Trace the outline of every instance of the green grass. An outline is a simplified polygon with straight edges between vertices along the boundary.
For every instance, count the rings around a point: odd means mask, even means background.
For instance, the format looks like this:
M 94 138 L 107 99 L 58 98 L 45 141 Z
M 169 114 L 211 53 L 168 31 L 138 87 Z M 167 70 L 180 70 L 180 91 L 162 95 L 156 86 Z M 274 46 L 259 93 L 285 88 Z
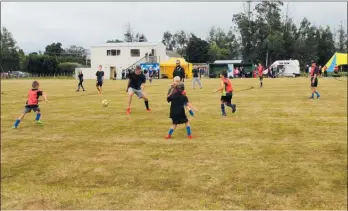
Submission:
M 164 139 L 170 125 L 169 106 L 165 97 L 170 80 L 154 80 L 153 84 L 147 84 L 146 89 L 153 112 L 145 112 L 143 100 L 133 100 L 133 112 L 131 116 L 125 115 L 127 96 L 125 89 L 126 81 L 105 81 L 103 97 L 97 96 L 93 80 L 85 82 L 86 92 L 75 92 L 77 82 L 73 80 L 41 80 L 41 88 L 47 92 L 50 103 L 41 105 L 43 126 L 34 125 L 34 114 L 27 115 L 17 130 L 10 128 L 23 109 L 27 92 L 31 85 L 31 80 L 4 80 L 1 84 L 1 209 L 198 209 L 347 209 L 347 78 L 341 78 L 341 82 L 332 78 L 319 80 L 319 90 L 322 96 L 320 100 L 307 100 L 310 93 L 309 79 L 302 78 L 290 79 L 264 79 L 264 88 L 259 89 L 257 79 L 242 79 L 232 80 L 235 91 L 233 100 L 237 105 L 237 112 L 224 118 L 220 116 L 219 94 L 210 93 L 220 85 L 217 79 L 207 79 L 203 81 L 204 89 L 192 90 L 189 80 L 186 84 L 189 100 L 200 110 L 191 122 L 194 139 L 188 141 L 184 126 L 179 126 L 170 141 Z M 103 108 L 100 103 L 104 98 L 110 101 L 109 107 Z

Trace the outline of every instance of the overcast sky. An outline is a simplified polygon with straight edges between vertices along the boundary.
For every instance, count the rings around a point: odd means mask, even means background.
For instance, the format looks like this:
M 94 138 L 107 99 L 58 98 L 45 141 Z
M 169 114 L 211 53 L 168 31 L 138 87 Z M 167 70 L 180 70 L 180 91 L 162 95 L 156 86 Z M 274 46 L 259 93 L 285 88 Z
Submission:
M 179 2 L 171 3 L 149 2 L 145 3 L 139 2 L 77 2 L 73 3 L 63 2 L 38 2 L 34 3 L 14 2 L 1 2 L 1 25 L 10 31 L 20 47 L 27 53 L 40 50 L 44 51 L 46 45 L 56 42 L 61 42 L 65 48 L 72 44 L 79 45 L 88 48 L 92 45 L 104 43 L 109 39 L 123 39 L 125 26 L 129 21 L 134 31 L 144 33 L 149 41 L 157 42 L 161 41 L 163 32 L 167 30 L 175 32 L 181 29 L 194 33 L 202 38 L 206 37 L 211 26 L 215 25 L 227 30 L 232 26 L 232 15 L 244 11 L 243 2 L 216 2 L 212 3 L 204 2 Z M 347 26 L 347 2 L 293 2 L 284 4 L 289 4 L 289 16 L 298 24 L 305 15 L 314 25 L 329 25 L 332 29 L 337 29 L 341 21 Z M 285 15 L 285 5 L 282 14 Z

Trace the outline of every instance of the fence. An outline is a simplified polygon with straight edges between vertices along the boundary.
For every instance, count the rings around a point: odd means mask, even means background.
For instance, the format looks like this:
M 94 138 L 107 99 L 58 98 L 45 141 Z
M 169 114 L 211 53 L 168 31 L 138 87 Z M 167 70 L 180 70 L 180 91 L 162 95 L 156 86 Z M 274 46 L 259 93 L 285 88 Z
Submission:
M 7 79 L 34 79 L 38 78 L 43 79 L 75 79 L 75 74 L 73 73 L 69 73 L 51 74 L 15 74 L 1 73 L 1 78 L 2 80 Z

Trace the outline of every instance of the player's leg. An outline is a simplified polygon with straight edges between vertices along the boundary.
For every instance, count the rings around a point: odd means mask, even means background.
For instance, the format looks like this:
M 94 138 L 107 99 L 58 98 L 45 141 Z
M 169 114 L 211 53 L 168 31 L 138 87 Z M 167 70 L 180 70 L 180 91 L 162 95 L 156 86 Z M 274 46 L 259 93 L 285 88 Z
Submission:
M 320 95 L 318 91 L 317 92 L 318 80 L 317 78 L 315 81 L 315 85 L 314 83 L 315 87 L 315 92 L 314 92 L 316 95 L 318 100 L 320 97 Z
M 103 82 L 100 82 L 99 86 L 100 94 L 101 96 L 102 94 L 102 88 Z
M 84 92 L 85 90 L 83 86 L 83 82 L 81 82 L 81 87 Z
M 232 109 L 232 113 L 235 113 L 236 109 L 236 105 L 231 103 L 232 101 L 232 92 L 230 95 L 229 93 L 226 97 L 225 101 L 225 105 L 231 108 Z
M 36 116 L 35 120 L 37 124 L 43 124 L 43 123 L 40 119 L 41 115 L 40 108 L 35 108 L 37 109 L 32 109 L 36 112 Z
M 128 103 L 127 114 L 130 114 L 131 112 L 131 108 L 132 98 L 134 94 L 134 90 L 130 87 L 128 89 Z
M 16 129 L 20 123 L 23 118 L 24 118 L 26 114 L 30 112 L 32 110 L 29 108 L 25 108 L 23 112 L 16 120 L 13 126 L 11 127 L 15 129 Z
M 151 111 L 151 109 L 149 107 L 149 103 L 147 95 L 144 91 L 141 91 L 136 93 L 139 98 L 143 98 L 145 105 L 147 111 Z
M 198 78 L 197 79 L 198 84 L 200 87 L 201 90 L 202 88 L 201 80 Z
M 169 139 L 171 138 L 174 131 L 177 127 L 177 124 L 174 124 L 173 122 L 173 124 L 170 128 L 166 137 L 164 138 Z
M 263 76 L 260 76 L 260 80 L 259 78 L 260 82 L 260 87 L 263 87 Z
M 194 77 L 193 76 L 192 84 L 192 88 L 195 89 L 196 78 Z
M 96 87 L 98 91 L 98 95 L 100 95 L 100 93 L 99 82 L 97 82 L 96 85 Z
M 189 121 L 188 121 L 185 123 L 186 127 L 187 134 L 189 139 L 192 139 L 191 129 Z
M 220 99 L 221 105 L 220 103 L 221 108 L 222 116 L 226 116 L 225 107 L 224 96 L 221 96 L 221 101 Z
M 78 87 L 77 91 L 81 90 L 80 89 L 81 83 L 81 80 L 78 85 Z

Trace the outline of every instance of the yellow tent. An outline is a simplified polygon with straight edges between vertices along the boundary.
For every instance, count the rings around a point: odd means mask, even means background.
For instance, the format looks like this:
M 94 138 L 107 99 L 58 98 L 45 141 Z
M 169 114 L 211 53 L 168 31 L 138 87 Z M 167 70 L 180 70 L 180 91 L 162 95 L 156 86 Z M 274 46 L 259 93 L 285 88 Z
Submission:
M 189 63 L 184 60 L 186 59 L 180 58 L 170 58 L 170 59 L 164 62 L 160 63 L 160 73 L 167 76 L 170 79 L 174 78 L 173 77 L 173 72 L 176 66 L 176 61 L 179 60 L 180 62 L 180 64 L 184 69 L 186 77 L 187 78 L 191 79 L 192 77 L 192 63 Z
M 335 53 L 327 63 L 326 65 L 327 69 L 327 72 L 333 72 L 334 70 L 335 65 L 339 65 L 337 66 L 343 65 L 347 65 L 348 63 L 348 53 Z M 322 70 L 323 72 L 323 67 Z

